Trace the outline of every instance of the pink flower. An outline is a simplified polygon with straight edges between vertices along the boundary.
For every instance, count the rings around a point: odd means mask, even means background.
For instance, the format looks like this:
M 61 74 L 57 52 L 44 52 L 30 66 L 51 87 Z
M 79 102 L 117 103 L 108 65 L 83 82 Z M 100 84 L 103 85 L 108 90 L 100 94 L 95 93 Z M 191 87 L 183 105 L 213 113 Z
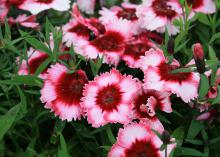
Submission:
M 108 155 L 108 157 L 137 157 L 141 156 L 154 157 L 164 157 L 165 155 L 165 151 L 160 151 L 160 148 L 163 143 L 162 142 L 151 130 L 151 126 L 147 125 L 146 124 L 141 122 L 142 123 L 135 123 L 125 126 L 125 128 L 119 130 L 117 141 L 112 147 Z M 175 146 L 175 144 L 172 144 L 168 145 L 168 153 L 167 155 L 168 157 L 172 150 Z
M 166 26 L 168 29 L 169 34 L 176 34 L 179 30 L 172 24 L 173 20 L 178 18 L 180 15 L 182 11 L 181 9 L 181 5 L 179 4 L 178 0 L 145 0 L 142 5 L 141 4 L 137 10 L 137 13 L 136 13 L 140 21 L 142 27 L 147 29 L 151 31 L 156 30 L 159 32 L 164 32 Z
M 123 76 L 120 72 L 113 68 L 110 72 L 107 72 L 95 78 L 94 81 L 89 82 L 85 87 L 84 92 L 83 90 L 82 106 L 87 114 L 88 118 L 88 122 L 94 127 L 99 127 L 104 125 L 108 123 L 120 123 L 125 124 L 130 122 L 131 120 L 132 102 L 131 102 L 134 95 L 140 87 L 139 83 L 130 76 Z
M 215 3 L 213 0 L 197 0 L 191 1 L 193 0 L 187 0 L 189 6 L 192 6 L 192 11 L 195 12 L 199 12 L 207 14 L 211 14 L 215 12 L 216 12 L 216 8 Z
M 15 23 L 19 23 L 21 26 L 33 28 L 37 28 L 39 27 L 39 23 L 36 22 L 36 16 L 32 15 L 33 16 L 28 16 L 24 14 L 23 14 L 21 15 L 20 15 L 15 19 L 11 17 L 8 19 L 9 23 L 12 25 L 17 24 Z
M 138 5 L 135 5 L 127 3 L 123 3 L 122 2 L 121 7 L 117 6 L 113 6 L 113 7 L 109 9 L 105 8 L 101 8 L 103 9 L 99 11 L 100 15 L 101 15 L 99 19 L 103 24 L 107 24 L 112 21 L 119 21 L 117 20 L 122 19 L 130 21 L 133 26 L 132 32 L 136 33 L 138 32 L 140 28 L 137 16 L 136 15 L 136 9 Z
M 181 97 L 184 102 L 190 102 L 190 100 L 196 98 L 198 95 L 198 89 L 200 78 L 198 74 L 199 73 L 191 72 L 171 73 L 171 71 L 176 69 L 180 66 L 178 61 L 174 60 L 173 60 L 172 64 L 168 64 L 166 59 L 164 56 L 162 51 L 158 49 L 157 50 L 151 49 L 150 50 L 146 52 L 145 56 L 141 58 L 141 68 L 143 71 L 145 75 L 144 82 L 144 87 L 147 89 L 153 89 L 161 91 L 167 91 L 177 95 L 179 97 Z
M 44 82 L 44 85 L 41 91 L 41 98 L 40 98 L 43 103 L 45 103 L 45 108 L 48 108 L 55 113 L 56 116 L 59 116 L 60 119 L 70 121 L 78 119 L 80 119 L 83 114 L 84 116 L 84 114 L 80 106 L 80 100 L 82 96 L 83 87 L 88 81 L 88 79 L 84 71 L 80 70 L 78 70 L 73 73 L 68 73 L 68 69 L 64 66 L 58 63 L 56 65 L 52 65 L 50 69 L 48 69 L 48 73 L 46 78 Z
M 77 4 L 80 10 L 88 14 L 94 14 L 95 4 L 96 4 L 96 0 L 77 0 Z
M 112 21 L 108 23 L 109 24 L 105 26 L 106 32 L 93 40 L 89 41 L 83 41 L 85 40 L 78 41 L 76 48 L 76 51 L 87 58 L 96 59 L 99 55 L 100 59 L 103 55 L 104 59 L 104 63 L 112 64 L 116 65 L 119 63 L 121 55 L 122 55 L 125 49 L 125 43 L 128 38 L 132 36 L 131 30 L 132 26 L 130 22 L 122 19 L 118 21 Z
M 140 56 L 144 56 L 146 51 L 147 51 L 151 48 L 155 47 L 155 45 L 149 40 L 149 36 L 148 33 L 143 32 L 138 35 L 133 36 L 127 43 L 126 41 L 125 50 L 122 56 L 122 60 L 124 60 L 129 67 L 134 68 L 139 68 L 140 64 Z
M 0 2 L 0 23 L 3 22 L 4 22 L 6 16 L 7 16 L 9 9 L 6 5 L 5 2 L 1 1 Z
M 21 9 L 29 11 L 33 14 L 37 14 L 42 11 L 50 9 L 52 9 L 60 11 L 67 11 L 70 7 L 70 0 L 24 0 L 26 1 L 22 0 L 25 1 L 17 7 L 20 9 Z
M 27 75 L 29 74 L 34 75 L 37 69 L 45 60 L 49 58 L 49 56 L 45 53 L 41 52 L 37 50 L 34 50 L 33 48 L 29 48 L 31 49 L 27 52 L 28 61 L 24 60 L 21 61 L 21 63 L 18 73 L 20 75 Z M 47 69 L 45 69 L 40 75 L 40 76 L 38 77 L 45 78 L 45 76 Z
M 139 119 L 151 125 L 152 127 L 153 128 L 161 133 L 162 133 L 164 129 L 163 126 L 159 120 L 156 116 L 156 111 L 159 110 L 169 113 L 173 112 L 172 111 L 171 105 L 170 98 L 169 99 L 170 94 L 166 92 L 162 92 L 150 89 L 148 90 L 144 89 L 140 89 L 138 92 L 138 94 L 133 100 L 133 111 L 134 119 Z

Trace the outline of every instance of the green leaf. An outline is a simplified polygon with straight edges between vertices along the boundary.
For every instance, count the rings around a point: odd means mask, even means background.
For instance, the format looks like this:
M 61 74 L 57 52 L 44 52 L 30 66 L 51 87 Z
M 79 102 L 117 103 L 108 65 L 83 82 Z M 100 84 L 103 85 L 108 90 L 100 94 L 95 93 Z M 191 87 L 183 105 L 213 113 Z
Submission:
M 60 134 L 60 149 L 58 151 L 58 157 L 70 157 L 69 153 L 68 155 L 67 145 L 64 138 L 62 134 Z
M 195 138 L 204 127 L 203 123 L 199 121 L 193 119 L 191 122 L 188 132 L 187 137 L 187 139 L 191 139 Z
M 213 43 L 215 40 L 220 38 L 220 32 L 219 32 L 215 34 L 214 34 L 211 39 L 210 38 L 209 44 L 213 44 Z
M 212 46 L 208 45 L 209 55 L 210 60 L 216 60 L 217 59 L 216 54 Z
M 218 85 L 218 95 L 217 96 L 212 102 L 213 105 L 219 103 L 220 101 L 220 91 L 219 93 L 220 89 L 220 85 Z
M 177 147 L 175 150 L 174 154 L 176 155 L 174 155 L 175 157 L 179 156 L 183 157 L 185 155 L 189 156 L 193 156 L 202 157 L 204 154 L 199 151 L 195 149 L 182 147 Z
M 205 74 L 200 74 L 200 78 L 199 93 L 199 99 L 204 99 L 207 94 L 209 90 L 209 80 Z
M 172 134 L 172 138 L 173 136 L 176 140 L 178 146 L 182 146 L 184 135 L 184 127 L 181 126 L 176 129 L 175 130 Z
M 0 84 L 3 83 L 1 84 L 16 85 L 24 85 L 37 86 L 42 87 L 43 83 L 41 79 L 35 76 L 29 75 L 16 75 L 16 76 L 11 79 L 13 80 L 0 80 Z
M 19 31 L 21 35 L 26 41 L 28 43 L 32 46 L 37 50 L 39 50 L 43 52 L 48 54 L 49 55 L 52 53 L 50 49 L 43 43 L 36 39 L 32 36 L 27 33 L 20 30 Z
M 11 34 L 10 27 L 7 20 L 5 22 L 5 36 L 4 36 L 7 41 L 10 41 L 11 39 Z
M 185 139 L 186 142 L 196 145 L 203 145 L 204 144 L 202 140 L 194 139 Z
M 20 104 L 17 105 L 12 108 L 4 115 L 0 117 L 0 142 L 4 136 L 10 128 L 15 120 L 16 117 L 18 112 L 19 112 L 20 108 Z
M 45 70 L 51 62 L 51 58 L 48 58 L 41 64 L 40 65 L 37 69 L 35 73 L 35 76 L 37 76 Z
M 112 143 L 110 144 L 114 144 L 116 140 L 113 134 L 110 126 L 109 125 L 106 129 L 107 135 L 109 139 L 109 141 Z

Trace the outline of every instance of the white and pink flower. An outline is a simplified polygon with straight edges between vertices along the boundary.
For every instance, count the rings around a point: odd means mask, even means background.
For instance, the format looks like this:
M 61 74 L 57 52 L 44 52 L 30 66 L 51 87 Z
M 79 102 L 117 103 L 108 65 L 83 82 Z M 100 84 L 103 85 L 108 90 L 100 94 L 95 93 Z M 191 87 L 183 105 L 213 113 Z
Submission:
M 188 72 L 172 73 L 172 70 L 174 70 L 181 66 L 180 65 L 179 62 L 175 60 L 170 64 L 166 63 L 168 62 L 164 55 L 162 51 L 158 49 L 150 49 L 150 50 L 146 52 L 145 56 L 141 58 L 141 68 L 143 71 L 145 75 L 144 80 L 144 88 L 149 89 L 153 89 L 161 91 L 167 91 L 177 95 L 179 97 L 181 97 L 184 102 L 190 102 L 190 101 L 198 96 L 198 89 L 200 78 L 198 73 L 192 72 Z
M 181 6 L 178 0 L 145 0 L 138 8 L 136 13 L 140 21 L 141 26 L 146 29 L 151 31 L 156 30 L 159 32 L 164 32 L 166 27 L 167 27 L 168 31 L 169 34 L 173 34 L 174 35 L 179 31 L 177 27 L 176 27 L 172 24 L 173 20 L 179 18 L 182 12 Z
M 160 148 L 163 143 L 162 142 L 152 131 L 150 126 L 142 122 L 138 123 L 135 123 L 125 126 L 125 128 L 119 130 L 117 141 L 112 147 L 108 155 L 108 157 L 137 157 L 141 156 L 154 157 L 164 157 L 165 155 L 165 151 L 160 151 Z M 167 156 L 168 156 L 176 145 L 174 144 L 169 144 L 168 147 Z
M 40 98 L 43 103 L 45 103 L 45 108 L 49 108 L 57 116 L 62 120 L 72 121 L 72 119 L 77 120 L 75 119 L 80 119 L 84 114 L 80 105 L 80 100 L 82 96 L 82 93 L 84 85 L 88 82 L 88 79 L 85 72 L 81 70 L 78 70 L 73 73 L 68 73 L 68 69 L 63 65 L 62 65 L 58 63 L 56 65 L 52 65 L 50 69 L 48 69 L 48 73 L 46 78 L 44 82 L 44 85 L 41 91 L 41 98 Z
M 4 22 L 6 16 L 7 16 L 9 9 L 6 5 L 5 2 L 1 1 L 0 2 L 0 23 L 3 22 Z
M 139 68 L 140 64 L 140 57 L 145 55 L 145 52 L 149 50 L 151 48 L 155 47 L 155 44 L 154 44 L 150 41 L 148 33 L 143 32 L 138 35 L 133 36 L 128 42 L 126 42 L 125 48 L 124 52 L 122 56 L 122 60 L 124 60 L 129 67 L 134 68 Z
M 115 69 L 113 69 L 109 72 L 107 72 L 95 78 L 94 81 L 89 82 L 85 87 L 84 92 L 83 90 L 82 106 L 87 114 L 87 118 L 89 123 L 94 127 L 99 127 L 104 125 L 108 123 L 119 123 L 126 124 L 130 122 L 132 117 L 131 115 L 132 109 L 132 99 L 135 94 L 140 88 L 140 84 L 134 79 L 130 76 L 123 75 Z
M 29 48 L 31 49 L 27 52 L 27 61 L 23 59 L 21 62 L 21 63 L 18 73 L 20 75 L 27 75 L 29 74 L 34 75 L 39 66 L 47 59 L 49 58 L 48 54 L 41 52 L 37 50 L 32 49 L 34 48 Z M 47 69 L 46 69 L 38 76 L 41 78 L 45 78 L 46 73 Z M 18 61 L 19 63 L 19 60 Z
M 38 14 L 40 12 L 45 10 L 52 9 L 59 11 L 68 11 L 70 8 L 70 0 L 23 0 L 21 1 L 25 1 L 17 7 L 20 9 L 21 9 L 29 11 L 33 14 Z
M 216 12 L 216 8 L 215 3 L 213 0 L 187 0 L 187 2 L 190 8 L 191 5 L 192 7 L 192 11 L 193 11 L 192 15 L 193 14 L 197 12 L 198 12 L 206 14 L 211 14 L 215 12 Z
M 118 64 L 125 49 L 125 43 L 132 34 L 131 30 L 132 26 L 130 22 L 126 20 L 122 20 L 116 21 L 112 21 L 108 23 L 109 24 L 105 26 L 106 32 L 102 34 L 93 40 L 89 41 L 82 40 L 78 41 L 76 48 L 76 52 L 86 57 L 87 58 L 96 59 L 99 55 L 100 59 L 103 55 L 104 60 L 103 58 L 104 63 L 112 64 L 116 65 Z
M 94 14 L 95 4 L 96 4 L 96 0 L 77 0 L 77 4 L 80 10 L 88 14 Z
M 24 27 L 34 28 L 38 28 L 39 27 L 39 23 L 36 22 L 36 16 L 34 15 L 28 16 L 24 14 L 20 15 L 15 19 L 11 17 L 8 18 L 9 24 L 13 25 L 17 23 Z

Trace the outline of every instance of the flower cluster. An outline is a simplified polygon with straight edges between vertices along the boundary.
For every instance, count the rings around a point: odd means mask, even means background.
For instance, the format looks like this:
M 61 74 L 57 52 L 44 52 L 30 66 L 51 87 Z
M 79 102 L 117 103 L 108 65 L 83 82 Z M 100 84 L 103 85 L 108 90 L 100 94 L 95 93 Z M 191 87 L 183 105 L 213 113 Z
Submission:
M 165 151 L 159 149 L 164 142 L 151 130 L 155 130 L 161 134 L 166 130 L 157 115 L 157 111 L 161 112 L 172 113 L 172 107 L 170 97 L 174 95 L 186 103 L 190 103 L 198 97 L 198 92 L 200 81 L 200 75 L 198 71 L 176 72 L 174 71 L 180 68 L 186 68 L 191 66 L 193 61 L 183 67 L 176 58 L 170 58 L 161 47 L 165 42 L 161 33 L 168 32 L 168 35 L 174 35 L 178 33 L 180 29 L 177 25 L 174 25 L 173 21 L 184 20 L 185 11 L 178 0 L 145 0 L 140 4 L 135 4 L 127 2 L 123 2 L 120 6 L 116 6 L 109 8 L 102 7 L 99 12 L 100 17 L 92 17 L 84 16 L 80 11 L 93 15 L 96 1 L 79 0 L 72 5 L 71 18 L 66 24 L 62 26 L 62 42 L 58 46 L 61 53 L 73 47 L 77 55 L 84 57 L 86 61 L 90 60 L 94 62 L 101 60 L 110 67 L 110 71 L 99 74 L 92 79 L 87 76 L 89 72 L 74 65 L 72 69 L 60 63 L 66 58 L 61 55 L 58 58 L 62 61 L 49 64 L 38 76 L 43 79 L 44 84 L 41 90 L 41 101 L 45 104 L 45 108 L 49 109 L 62 120 L 72 121 L 86 118 L 89 124 L 96 128 L 109 124 L 118 123 L 122 124 L 124 128 L 119 130 L 117 141 L 110 150 L 109 157 L 115 157 L 146 156 L 159 157 L 166 156 Z M 15 18 L 9 16 L 8 21 L 11 25 L 18 23 L 23 27 L 40 28 L 36 20 L 36 15 L 44 10 L 53 9 L 59 11 L 67 11 L 71 9 L 70 0 L 4 0 L 0 2 L 0 22 L 4 21 L 11 6 L 27 11 L 30 15 L 22 14 Z M 30 48 L 27 53 L 28 60 L 20 59 L 16 61 L 21 63 L 18 73 L 20 75 L 35 75 L 39 66 L 49 58 L 48 54 L 44 52 Z M 186 3 L 191 8 L 189 18 L 193 18 L 196 12 L 201 12 L 206 14 L 216 12 L 215 3 L 211 0 L 201 0 L 193 1 L 187 0 Z M 125 74 L 116 66 L 123 63 L 126 64 L 128 68 L 137 70 L 144 76 L 143 78 Z M 214 99 L 217 95 L 217 86 L 220 82 L 218 78 L 206 96 Z M 196 66 L 202 58 L 196 52 L 202 53 L 200 45 L 195 45 L 194 49 Z M 207 111 L 196 119 L 203 119 L 210 118 L 213 113 L 212 111 Z M 51 38 L 51 43 L 44 45 L 53 50 L 55 46 Z M 176 143 L 168 145 L 168 154 L 170 154 Z M 73 59 L 67 56 L 67 60 Z M 204 73 L 205 65 L 201 73 Z M 219 76 L 219 70 L 215 73 Z

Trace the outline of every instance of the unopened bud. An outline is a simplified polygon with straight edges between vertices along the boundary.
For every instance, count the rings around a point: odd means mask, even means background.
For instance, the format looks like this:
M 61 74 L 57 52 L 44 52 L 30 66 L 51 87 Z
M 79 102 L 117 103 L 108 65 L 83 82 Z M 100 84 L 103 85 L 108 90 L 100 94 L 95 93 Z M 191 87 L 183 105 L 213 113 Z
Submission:
M 174 49 L 175 43 L 173 38 L 171 37 L 168 42 L 167 51 L 170 52 L 168 53 L 172 55 L 173 53 L 174 55 Z
M 198 72 L 202 74 L 203 73 L 205 72 L 205 68 L 204 53 L 203 48 L 201 44 L 199 43 L 195 43 L 197 44 L 194 44 L 192 48 L 193 48 L 193 54 L 197 69 Z
M 163 144 L 167 144 L 166 145 L 170 143 L 170 141 L 171 137 L 169 132 L 165 130 L 162 134 L 162 139 L 161 139 L 163 142 Z

